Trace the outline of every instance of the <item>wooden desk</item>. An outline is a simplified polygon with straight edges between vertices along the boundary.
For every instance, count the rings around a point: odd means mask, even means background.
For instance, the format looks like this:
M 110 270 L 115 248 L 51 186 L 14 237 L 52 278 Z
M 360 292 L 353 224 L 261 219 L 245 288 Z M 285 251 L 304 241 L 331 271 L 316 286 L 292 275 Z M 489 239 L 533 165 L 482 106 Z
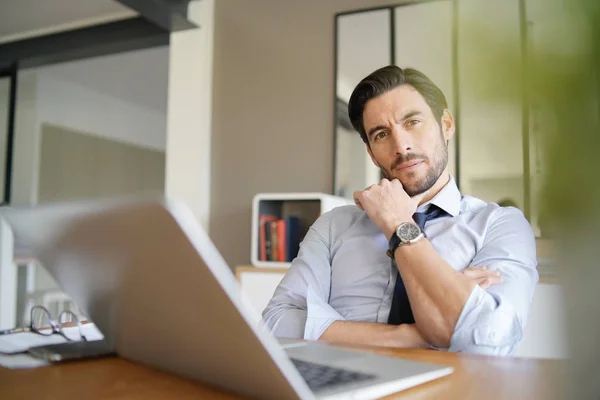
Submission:
M 97 360 L 79 362 L 27 370 L 11 370 L 0 368 L 0 399 L 77 399 L 81 398 L 126 399 L 234 399 L 241 398 L 212 388 L 118 358 L 106 358 Z M 411 349 L 384 349 L 364 348 L 378 353 L 454 366 L 455 372 L 451 375 L 401 392 L 385 399 L 478 399 L 492 400 L 497 399 L 558 399 L 567 398 L 562 393 L 561 381 L 563 361 L 549 360 L 490 357 Z

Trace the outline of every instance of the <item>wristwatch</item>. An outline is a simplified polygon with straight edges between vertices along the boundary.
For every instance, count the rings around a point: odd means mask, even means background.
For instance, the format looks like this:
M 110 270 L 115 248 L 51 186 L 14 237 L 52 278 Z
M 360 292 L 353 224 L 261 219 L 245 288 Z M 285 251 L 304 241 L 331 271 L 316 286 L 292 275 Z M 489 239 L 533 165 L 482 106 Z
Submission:
M 400 246 L 406 244 L 411 244 L 417 242 L 425 237 L 424 233 L 417 224 L 410 222 L 403 222 L 397 227 L 395 234 L 393 234 L 389 241 L 389 248 L 386 253 L 390 257 L 393 259 L 396 249 Z

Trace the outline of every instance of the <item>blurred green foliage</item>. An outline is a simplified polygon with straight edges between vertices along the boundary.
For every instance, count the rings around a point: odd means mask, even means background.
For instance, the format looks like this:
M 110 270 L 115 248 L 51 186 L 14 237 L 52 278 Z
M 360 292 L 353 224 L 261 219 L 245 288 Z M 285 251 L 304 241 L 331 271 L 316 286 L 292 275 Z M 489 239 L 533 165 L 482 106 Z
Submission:
M 600 399 L 600 282 L 600 0 L 546 0 L 550 28 L 544 32 L 548 37 L 538 39 L 534 58 L 532 48 L 524 64 L 513 46 L 508 44 L 505 37 L 491 34 L 486 26 L 490 21 L 459 21 L 459 24 L 468 23 L 480 24 L 475 40 L 482 46 L 494 46 L 496 62 L 501 62 L 507 72 L 515 75 L 527 89 L 531 103 L 540 107 L 543 122 L 542 139 L 544 157 L 543 188 L 532 200 L 538 202 L 545 232 L 550 231 L 558 251 L 558 269 L 565 296 L 566 321 L 571 359 L 563 374 L 567 379 L 566 392 L 557 389 L 557 398 L 574 399 Z M 500 81 L 474 95 L 483 96 L 486 101 L 510 101 L 514 93 L 505 92 Z

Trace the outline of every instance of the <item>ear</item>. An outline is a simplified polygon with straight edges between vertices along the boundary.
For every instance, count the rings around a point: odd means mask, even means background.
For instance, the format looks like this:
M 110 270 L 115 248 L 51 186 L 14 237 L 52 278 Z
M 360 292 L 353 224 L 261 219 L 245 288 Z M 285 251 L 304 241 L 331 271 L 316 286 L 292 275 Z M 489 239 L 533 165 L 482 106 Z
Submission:
M 368 153 L 372 161 L 376 167 L 380 168 L 380 164 L 377 161 L 373 154 L 371 149 L 369 145 L 367 143 L 366 148 Z
M 442 116 L 441 123 L 442 131 L 445 141 L 447 142 L 454 136 L 455 130 L 455 124 L 454 119 L 452 115 L 448 109 L 445 109 Z

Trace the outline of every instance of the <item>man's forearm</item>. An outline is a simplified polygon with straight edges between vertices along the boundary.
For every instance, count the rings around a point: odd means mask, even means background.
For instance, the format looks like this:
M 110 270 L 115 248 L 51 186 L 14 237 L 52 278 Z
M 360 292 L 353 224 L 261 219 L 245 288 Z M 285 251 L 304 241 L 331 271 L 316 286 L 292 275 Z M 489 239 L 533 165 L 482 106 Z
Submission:
M 427 341 L 436 346 L 445 348 L 449 347 L 452 334 L 459 317 L 476 283 L 462 274 L 456 271 L 446 263 L 436 251 L 428 240 L 422 240 L 415 244 L 400 246 L 395 253 L 395 258 L 405 285 L 417 327 Z
M 428 347 L 429 343 L 424 340 L 414 324 L 391 325 L 379 323 L 346 321 L 334 321 L 325 331 L 319 339 L 323 340 L 353 344 L 408 348 L 423 347 Z

